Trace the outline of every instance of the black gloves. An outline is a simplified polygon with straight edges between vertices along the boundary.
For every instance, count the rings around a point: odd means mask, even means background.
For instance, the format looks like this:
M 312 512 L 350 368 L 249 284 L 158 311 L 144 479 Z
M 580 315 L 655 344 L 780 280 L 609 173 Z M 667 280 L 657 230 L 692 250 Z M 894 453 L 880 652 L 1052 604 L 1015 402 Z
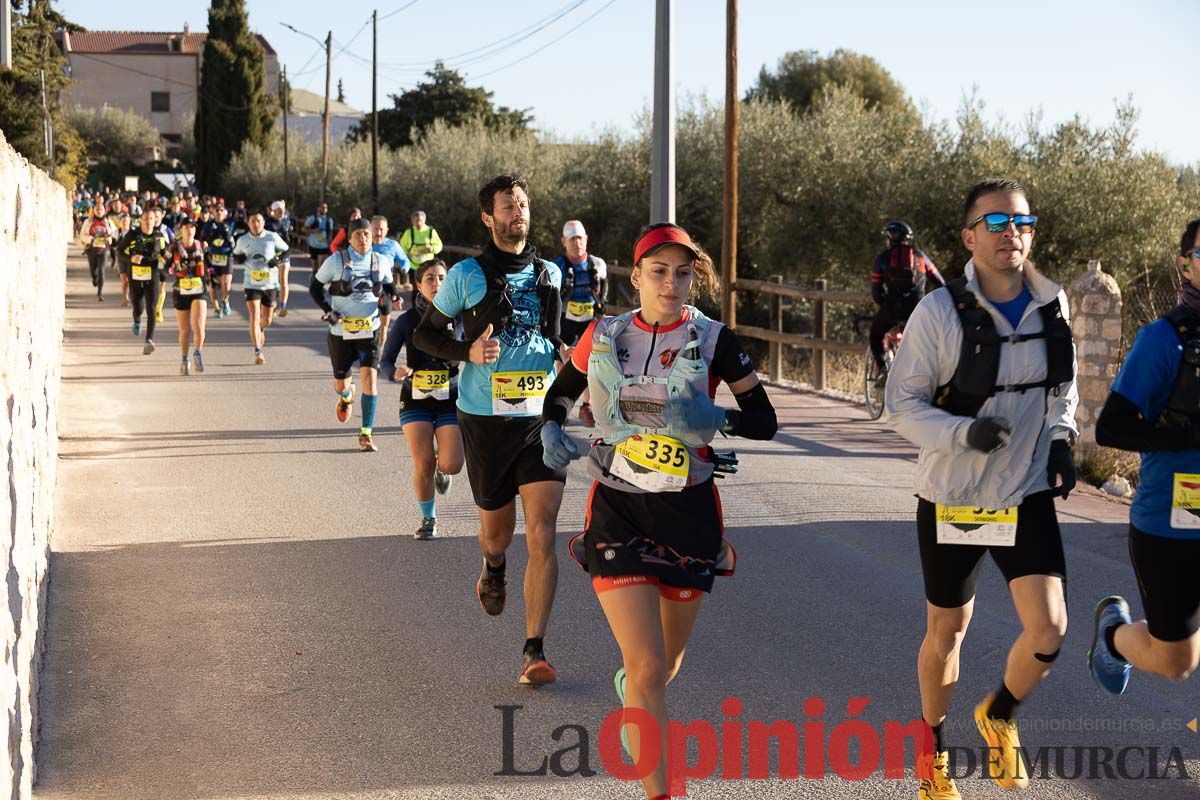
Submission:
M 246 254 L 242 253 L 233 253 L 233 259 L 234 263 L 238 264 L 242 264 L 246 263 L 247 259 Z
M 977 419 L 970 425 L 966 436 L 967 444 L 974 449 L 986 453 L 990 453 L 1007 445 L 1010 439 L 1011 425 L 1006 419 L 999 417 L 985 417 Z
M 1054 490 L 1056 495 L 1066 499 L 1077 484 L 1077 476 L 1070 446 L 1066 440 L 1053 440 L 1050 446 L 1048 466 L 1048 480 L 1050 487 Z

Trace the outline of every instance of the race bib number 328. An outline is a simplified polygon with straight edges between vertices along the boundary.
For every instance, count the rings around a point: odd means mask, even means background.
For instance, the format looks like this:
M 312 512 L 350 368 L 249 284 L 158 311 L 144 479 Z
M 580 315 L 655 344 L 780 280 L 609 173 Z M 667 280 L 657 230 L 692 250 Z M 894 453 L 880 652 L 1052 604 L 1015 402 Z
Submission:
M 938 544 L 960 544 L 986 546 L 1013 546 L 1015 542 L 1018 513 L 1017 507 L 994 509 L 966 506 L 948 506 L 937 503 L 935 512 L 937 540 Z

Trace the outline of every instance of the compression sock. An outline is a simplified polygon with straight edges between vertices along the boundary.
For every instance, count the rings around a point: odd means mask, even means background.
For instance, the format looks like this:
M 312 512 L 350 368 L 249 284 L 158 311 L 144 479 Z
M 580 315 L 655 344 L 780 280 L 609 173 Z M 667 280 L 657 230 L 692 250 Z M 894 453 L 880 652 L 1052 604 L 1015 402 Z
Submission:
M 426 518 L 436 518 L 436 499 L 431 499 L 429 500 L 418 500 L 418 503 L 422 516 Z
M 506 568 L 506 559 L 501 561 L 501 563 L 497 566 L 493 566 L 485 560 L 486 569 L 492 576 L 500 576 L 504 575 Z
M 349 402 L 352 396 L 353 389 L 352 385 L 348 385 L 346 389 L 340 392 L 340 396 L 344 401 Z
M 931 726 L 934 738 L 935 752 L 946 752 L 947 748 L 945 740 L 944 729 L 944 721 L 935 726 Z
M 370 395 L 364 393 L 362 397 L 362 424 L 361 433 L 369 435 L 372 431 L 378 399 L 378 395 Z
M 1115 633 L 1117 629 L 1122 623 L 1111 625 L 1106 629 L 1104 634 L 1106 643 L 1109 650 L 1113 657 L 1121 661 L 1129 662 L 1118 650 L 1115 643 Z
M 542 637 L 532 637 L 525 640 L 524 653 L 529 654 L 542 655 L 544 646 L 543 639 Z
M 989 718 L 1009 721 L 1013 719 L 1016 707 L 1020 704 L 1019 700 L 1012 695 L 1006 684 L 1002 682 L 1001 687 L 997 692 L 987 712 Z

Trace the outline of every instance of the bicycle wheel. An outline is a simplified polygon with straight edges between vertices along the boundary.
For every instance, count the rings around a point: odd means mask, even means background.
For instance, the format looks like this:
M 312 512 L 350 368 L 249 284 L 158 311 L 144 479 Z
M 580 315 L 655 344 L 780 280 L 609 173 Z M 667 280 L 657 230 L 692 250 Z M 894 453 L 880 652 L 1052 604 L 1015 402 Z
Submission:
M 869 419 L 876 420 L 882 416 L 884 405 L 884 387 L 876 385 L 880 376 L 880 372 L 869 346 L 864 355 L 863 384 L 864 397 L 866 409 Z

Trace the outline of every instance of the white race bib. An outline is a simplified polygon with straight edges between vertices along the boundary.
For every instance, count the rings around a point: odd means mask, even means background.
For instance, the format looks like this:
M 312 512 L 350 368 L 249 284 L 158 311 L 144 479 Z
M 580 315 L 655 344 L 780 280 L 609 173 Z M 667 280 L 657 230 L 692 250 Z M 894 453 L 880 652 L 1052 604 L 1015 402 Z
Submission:
M 1009 547 L 1015 545 L 1018 511 L 1016 506 L 1002 509 L 989 509 L 967 506 L 948 506 L 936 504 L 937 540 L 938 544 L 957 544 Z
M 1200 474 L 1175 473 L 1170 521 L 1171 527 L 1177 529 L 1200 529 Z
M 374 332 L 372 329 L 372 318 L 367 318 L 345 317 L 342 321 L 342 338 L 348 340 L 355 340 L 372 338 Z
M 412 395 L 414 400 L 432 399 L 437 400 L 448 400 L 450 393 L 450 377 L 449 370 L 416 370 L 412 376 Z
M 493 416 L 532 416 L 541 415 L 545 396 L 549 388 L 550 381 L 546 372 L 495 372 L 492 376 L 492 394 Z

